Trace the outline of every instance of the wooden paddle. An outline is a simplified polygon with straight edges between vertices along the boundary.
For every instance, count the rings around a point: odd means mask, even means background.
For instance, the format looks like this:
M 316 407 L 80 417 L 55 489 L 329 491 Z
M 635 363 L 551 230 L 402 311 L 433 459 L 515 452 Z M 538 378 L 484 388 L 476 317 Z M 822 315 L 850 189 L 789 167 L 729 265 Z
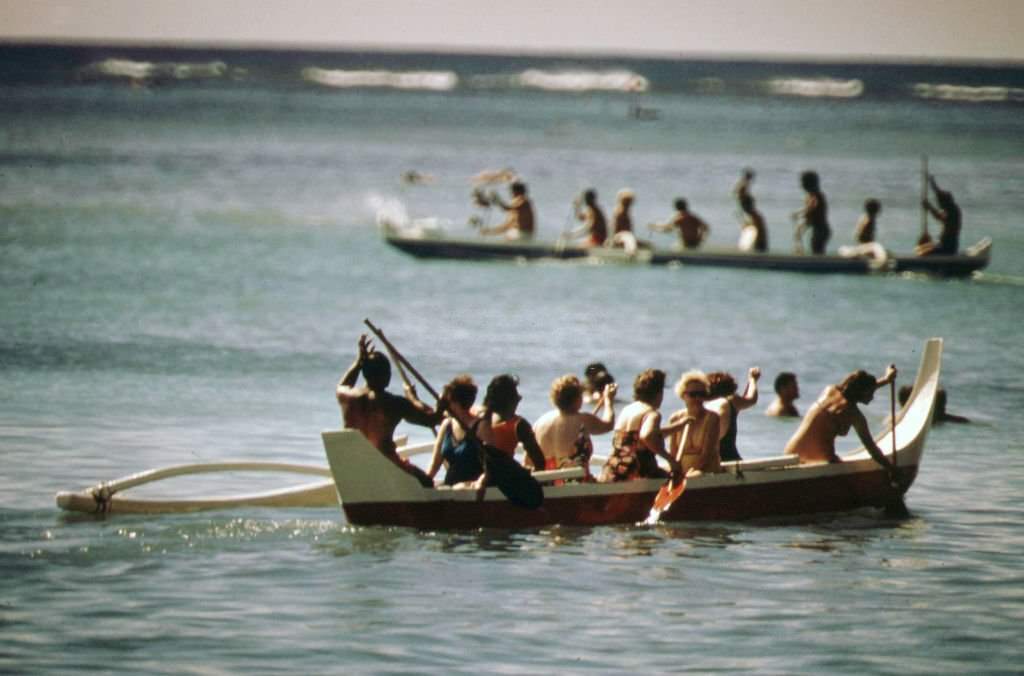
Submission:
M 928 180 L 928 161 L 927 156 L 922 156 L 921 165 L 921 233 L 917 241 L 918 246 L 930 243 L 932 239 L 928 231 L 928 215 L 927 210 L 924 205 L 927 200 L 928 196 L 927 184 Z

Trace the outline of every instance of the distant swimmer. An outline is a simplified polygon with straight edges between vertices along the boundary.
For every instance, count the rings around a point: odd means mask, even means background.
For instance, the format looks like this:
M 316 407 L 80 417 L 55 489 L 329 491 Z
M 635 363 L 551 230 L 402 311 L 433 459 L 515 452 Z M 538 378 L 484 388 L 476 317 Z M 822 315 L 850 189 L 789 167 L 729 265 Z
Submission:
M 946 408 L 948 398 L 946 390 L 940 386 L 936 392 L 935 407 L 932 420 L 933 425 L 945 423 L 965 424 L 971 422 L 968 418 L 948 412 Z M 909 385 L 904 385 L 899 390 L 898 397 L 901 407 L 906 405 L 913 388 Z
M 811 407 L 785 448 L 785 453 L 799 456 L 801 462 L 822 462 L 837 463 L 842 461 L 836 453 L 835 444 L 837 437 L 846 435 L 852 427 L 856 432 L 859 439 L 872 458 L 887 471 L 891 482 L 898 482 L 897 470 L 874 441 L 863 412 L 858 408 L 858 404 L 869 404 L 878 388 L 893 382 L 897 373 L 895 366 L 890 365 L 880 380 L 862 370 L 852 372 L 839 384 L 829 386 Z
M 415 170 L 408 170 L 402 174 L 402 182 L 408 185 L 424 185 L 433 183 L 437 180 L 433 175 Z
M 506 211 L 506 219 L 499 225 L 492 227 L 482 227 L 479 233 L 483 235 L 497 235 L 502 234 L 508 239 L 529 239 L 533 237 L 535 228 L 535 218 L 532 204 L 527 195 L 526 185 L 520 181 L 514 181 L 509 188 L 513 199 L 507 204 L 495 193 L 491 193 L 487 198 L 489 204 L 493 204 Z M 474 198 L 479 202 L 482 198 L 478 193 L 474 193 Z
M 781 372 L 776 377 L 774 383 L 774 389 L 776 396 L 767 409 L 765 415 L 772 417 L 799 417 L 799 412 L 794 403 L 800 396 L 799 386 L 797 376 L 791 372 Z
M 676 212 L 672 219 L 665 223 L 652 223 L 647 227 L 657 232 L 670 232 L 674 230 L 678 230 L 682 247 L 686 249 L 694 249 L 699 247 L 705 240 L 710 231 L 710 227 L 701 218 L 689 211 L 687 200 L 680 198 L 673 202 Z
M 810 245 L 812 254 L 820 255 L 825 253 L 827 244 L 831 236 L 831 229 L 828 222 L 828 207 L 826 198 L 820 187 L 820 181 L 817 173 L 813 171 L 804 171 L 800 178 L 801 185 L 805 192 L 804 206 L 792 215 L 797 224 L 794 233 L 796 253 L 804 253 L 803 236 L 807 229 L 811 231 Z
M 387 459 L 418 479 L 424 487 L 433 487 L 433 481 L 424 471 L 398 455 L 393 436 L 395 428 L 403 420 L 426 427 L 433 427 L 442 421 L 443 413 L 432 409 L 417 398 L 415 391 L 411 386 L 406 386 L 405 398 L 387 392 L 391 376 L 390 362 L 386 356 L 375 351 L 370 340 L 364 335 L 359 338 L 357 357 L 338 383 L 336 390 L 336 397 L 341 409 L 345 428 L 359 430 Z M 363 388 L 355 386 L 361 373 L 366 384 Z
M 768 252 L 768 241 L 766 225 L 763 216 L 756 208 L 754 198 L 749 194 L 745 194 L 738 200 L 744 217 L 738 246 L 740 250 L 747 251 Z
M 583 244 L 593 247 L 603 246 L 607 240 L 608 232 L 606 217 L 597 202 L 597 192 L 593 189 L 587 189 L 582 195 L 574 200 L 573 207 L 574 213 L 577 219 L 583 222 L 582 226 L 567 233 L 566 237 L 570 239 L 582 237 L 588 237 Z
M 935 180 L 934 176 L 929 176 L 929 183 L 935 194 L 937 205 L 932 205 L 926 198 L 922 203 L 923 208 L 942 224 L 938 242 L 928 241 L 918 246 L 914 251 L 918 256 L 941 255 L 954 255 L 958 253 L 962 219 L 962 213 L 951 192 L 940 189 Z

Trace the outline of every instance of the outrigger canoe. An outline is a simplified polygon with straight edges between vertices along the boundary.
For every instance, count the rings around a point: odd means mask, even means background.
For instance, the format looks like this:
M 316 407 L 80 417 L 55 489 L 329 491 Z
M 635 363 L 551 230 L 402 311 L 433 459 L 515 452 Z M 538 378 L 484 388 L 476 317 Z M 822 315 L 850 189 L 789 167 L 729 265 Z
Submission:
M 449 237 L 439 230 L 427 229 L 401 229 L 387 222 L 380 222 L 386 243 L 402 252 L 421 259 L 447 259 L 477 261 L 509 260 L 514 261 L 530 261 L 544 259 L 646 264 L 659 265 L 707 266 L 816 273 L 842 273 L 853 274 L 913 272 L 945 277 L 966 277 L 989 266 L 992 243 L 991 238 L 984 238 L 961 254 L 920 257 L 912 255 L 890 255 L 878 246 L 879 256 L 827 255 L 746 252 L 735 249 L 708 246 L 697 249 L 643 248 L 628 252 L 620 248 L 588 247 L 562 242 L 545 242 L 534 240 L 507 240 L 480 237 L 470 238 Z
M 573 469 L 540 473 L 544 495 L 542 506 L 533 510 L 514 505 L 496 488 L 489 488 L 483 500 L 477 502 L 474 490 L 442 487 L 427 488 L 381 455 L 360 433 L 348 430 L 322 432 L 324 446 L 342 508 L 349 523 L 364 526 L 400 526 L 420 529 L 513 528 L 559 525 L 588 526 L 644 522 L 664 480 L 648 479 L 614 483 L 572 481 Z M 894 487 L 884 471 L 862 447 L 844 456 L 842 463 L 800 463 L 794 455 L 724 463 L 725 472 L 688 477 L 684 493 L 661 516 L 661 520 L 743 520 L 752 518 L 843 511 L 869 506 L 886 507 L 899 504 L 918 472 L 931 422 L 941 366 L 942 340 L 932 338 L 926 344 L 911 396 L 896 417 L 895 429 L 878 436 L 876 443 L 903 472 L 904 481 Z

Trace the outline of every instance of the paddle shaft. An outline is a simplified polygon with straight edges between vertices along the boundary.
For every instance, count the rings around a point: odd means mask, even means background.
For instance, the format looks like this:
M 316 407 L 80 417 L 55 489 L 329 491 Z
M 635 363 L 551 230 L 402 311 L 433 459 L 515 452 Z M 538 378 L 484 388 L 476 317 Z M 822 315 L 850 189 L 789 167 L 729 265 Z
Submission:
M 928 158 L 924 154 L 921 159 L 921 238 L 927 234 L 927 227 L 928 215 L 924 204 L 927 200 L 928 196 L 927 182 L 928 172 Z
M 402 368 L 402 364 L 412 374 L 436 400 L 440 401 L 440 395 L 426 380 L 419 372 L 394 346 L 385 336 L 382 331 L 378 328 L 368 319 L 364 319 L 364 323 L 385 346 L 398 366 L 403 379 L 407 383 L 406 377 Z
M 894 469 L 897 465 L 896 427 L 896 391 L 895 378 L 890 384 L 891 431 L 892 439 L 892 462 Z

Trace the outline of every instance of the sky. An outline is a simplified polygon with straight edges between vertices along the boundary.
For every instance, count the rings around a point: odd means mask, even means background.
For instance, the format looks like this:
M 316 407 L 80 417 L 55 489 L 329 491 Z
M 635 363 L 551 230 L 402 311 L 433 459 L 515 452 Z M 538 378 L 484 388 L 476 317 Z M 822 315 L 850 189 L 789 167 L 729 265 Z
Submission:
M 88 41 L 192 45 L 271 46 L 352 49 L 374 48 L 461 51 L 532 52 L 740 57 L 751 56 L 887 59 L 1024 61 L 1024 0 L 519 0 L 499 2 L 492 0 L 0 0 L 0 40 Z

